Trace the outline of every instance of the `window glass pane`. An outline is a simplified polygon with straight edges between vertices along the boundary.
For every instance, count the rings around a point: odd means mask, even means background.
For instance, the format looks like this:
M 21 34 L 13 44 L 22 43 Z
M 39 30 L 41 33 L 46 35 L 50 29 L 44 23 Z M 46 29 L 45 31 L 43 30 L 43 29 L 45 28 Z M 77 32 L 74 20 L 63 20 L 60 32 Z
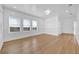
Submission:
M 32 27 L 37 27 L 37 21 L 32 21 Z
M 19 32 L 20 31 L 20 27 L 10 27 L 10 32 Z
M 33 20 L 32 23 L 32 30 L 37 30 L 37 21 Z
M 30 21 L 28 20 L 23 20 L 23 27 L 30 27 Z
M 20 31 L 20 20 L 18 18 L 11 16 L 9 16 L 9 22 L 10 32 L 15 32 Z
M 23 30 L 26 31 L 30 31 L 30 28 L 31 24 L 30 20 L 28 20 L 24 19 L 23 22 Z

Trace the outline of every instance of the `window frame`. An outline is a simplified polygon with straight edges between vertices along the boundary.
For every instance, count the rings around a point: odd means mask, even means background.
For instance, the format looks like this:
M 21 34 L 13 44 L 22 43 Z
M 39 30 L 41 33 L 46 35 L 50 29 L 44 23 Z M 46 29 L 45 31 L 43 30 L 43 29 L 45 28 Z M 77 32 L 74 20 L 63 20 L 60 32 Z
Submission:
M 31 30 L 33 31 L 37 31 L 38 29 L 38 21 L 36 20 L 32 20 L 31 23 Z M 36 21 L 37 23 L 37 25 L 36 30 L 33 30 L 32 23 L 33 25 L 32 21 Z
M 23 18 L 22 20 L 22 31 L 25 32 L 30 32 L 31 31 L 31 20 L 27 18 Z M 23 29 L 24 28 L 23 21 L 25 20 L 29 20 L 30 24 L 30 30 L 28 31 L 27 31 Z
M 8 18 L 8 28 L 9 32 L 8 30 L 9 33 L 14 33 L 21 32 L 21 18 L 17 16 L 11 15 L 9 15 Z M 20 31 L 12 31 L 14 32 L 10 31 L 9 21 L 9 17 L 15 17 L 18 21 L 19 19 L 20 25 Z

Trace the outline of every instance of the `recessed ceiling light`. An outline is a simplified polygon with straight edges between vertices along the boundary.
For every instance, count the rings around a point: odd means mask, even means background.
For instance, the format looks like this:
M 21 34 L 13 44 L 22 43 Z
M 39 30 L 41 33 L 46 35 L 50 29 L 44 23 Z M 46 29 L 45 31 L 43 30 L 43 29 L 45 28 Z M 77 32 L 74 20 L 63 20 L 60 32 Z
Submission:
M 49 15 L 51 11 L 48 9 L 44 11 L 46 15 Z
M 12 7 L 15 8 L 16 8 L 16 6 Z
M 68 10 L 64 11 L 68 13 L 70 11 Z

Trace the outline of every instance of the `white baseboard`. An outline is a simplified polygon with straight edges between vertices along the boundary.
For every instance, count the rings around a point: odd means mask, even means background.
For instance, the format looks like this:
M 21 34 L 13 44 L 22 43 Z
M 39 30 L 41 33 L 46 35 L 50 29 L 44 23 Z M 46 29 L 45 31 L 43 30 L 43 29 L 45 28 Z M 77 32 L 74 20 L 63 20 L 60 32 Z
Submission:
M 69 34 L 73 34 L 75 33 L 71 33 L 63 32 L 61 33 Z

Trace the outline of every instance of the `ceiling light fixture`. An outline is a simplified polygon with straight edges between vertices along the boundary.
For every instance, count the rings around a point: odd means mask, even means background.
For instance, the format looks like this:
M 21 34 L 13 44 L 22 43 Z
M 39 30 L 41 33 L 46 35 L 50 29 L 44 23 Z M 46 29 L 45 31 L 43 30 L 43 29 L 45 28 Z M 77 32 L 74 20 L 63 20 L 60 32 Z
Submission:
M 69 10 L 64 11 L 68 13 L 69 13 Z
M 12 7 L 15 8 L 16 8 L 16 6 Z
M 48 9 L 46 11 L 45 9 L 45 14 L 48 15 L 49 15 L 51 11 Z

